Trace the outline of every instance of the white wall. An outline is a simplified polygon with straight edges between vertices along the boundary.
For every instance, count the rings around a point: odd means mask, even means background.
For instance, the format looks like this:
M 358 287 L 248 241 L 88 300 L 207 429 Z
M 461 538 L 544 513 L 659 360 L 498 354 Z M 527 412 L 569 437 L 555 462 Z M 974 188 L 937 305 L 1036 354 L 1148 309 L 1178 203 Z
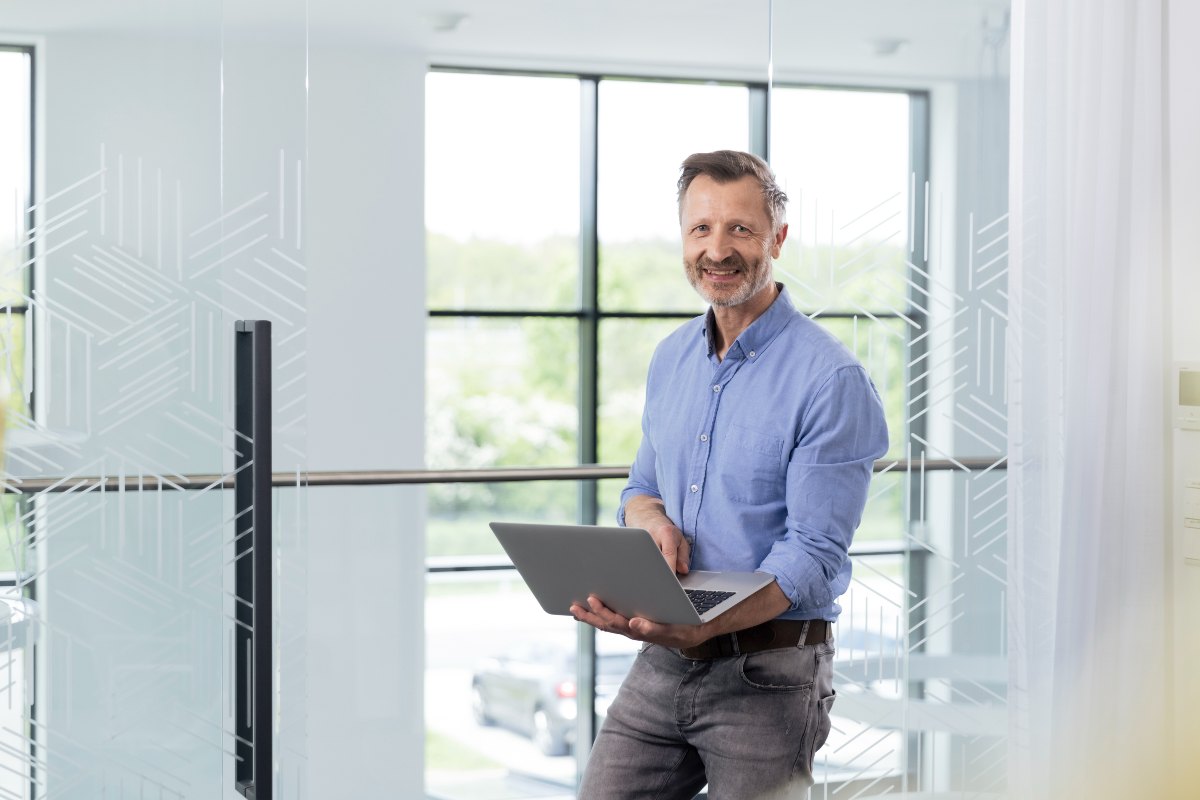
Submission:
M 409 54 L 325 45 L 315 31 L 311 59 L 309 220 L 310 224 L 309 439 L 310 465 L 314 470 L 411 469 L 423 467 L 424 371 L 424 60 Z M 417 487 L 309 489 L 309 761 L 307 797 L 421 797 L 423 784 L 424 580 L 423 492 Z

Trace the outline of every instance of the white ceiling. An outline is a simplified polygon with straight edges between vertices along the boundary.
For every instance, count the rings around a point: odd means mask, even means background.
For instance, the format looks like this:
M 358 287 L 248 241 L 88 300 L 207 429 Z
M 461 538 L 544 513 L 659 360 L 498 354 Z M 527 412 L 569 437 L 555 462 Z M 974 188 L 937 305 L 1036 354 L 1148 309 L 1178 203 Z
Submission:
M 976 76 L 1006 70 L 1008 0 L 475 0 L 0 0 L 0 33 L 119 33 L 221 37 L 243 33 L 264 37 L 342 43 L 403 48 L 424 53 L 435 63 L 575 69 L 688 76 L 710 75 L 766 80 L 770 53 L 775 77 L 838 76 L 895 80 Z M 445 15 L 466 15 L 454 31 L 435 30 Z M 899 47 L 891 56 L 875 53 L 877 43 L 898 39 Z

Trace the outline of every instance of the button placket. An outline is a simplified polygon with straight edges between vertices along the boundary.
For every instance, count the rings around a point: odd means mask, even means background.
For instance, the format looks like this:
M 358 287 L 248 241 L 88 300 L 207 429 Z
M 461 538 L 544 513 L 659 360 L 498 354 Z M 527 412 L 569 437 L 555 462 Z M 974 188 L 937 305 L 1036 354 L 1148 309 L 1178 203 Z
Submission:
M 711 452 L 710 433 L 713 428 L 723 385 L 720 381 L 709 385 L 712 391 L 705 416 L 702 431 L 698 436 L 698 441 L 694 450 L 695 455 L 694 468 L 687 484 L 687 492 L 684 503 L 684 531 L 695 531 L 703 498 L 703 490 L 708 461 Z M 714 370 L 714 377 L 723 377 L 728 380 L 728 362 Z

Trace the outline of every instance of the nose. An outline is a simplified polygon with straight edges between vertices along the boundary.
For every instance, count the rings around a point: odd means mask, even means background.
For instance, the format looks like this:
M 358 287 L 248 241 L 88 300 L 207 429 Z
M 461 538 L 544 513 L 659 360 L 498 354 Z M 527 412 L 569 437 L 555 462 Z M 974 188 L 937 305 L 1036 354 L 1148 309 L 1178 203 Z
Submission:
M 711 259 L 716 262 L 723 261 L 735 252 L 733 244 L 733 238 L 729 232 L 722 229 L 718 228 L 709 236 L 707 244 L 708 254 Z

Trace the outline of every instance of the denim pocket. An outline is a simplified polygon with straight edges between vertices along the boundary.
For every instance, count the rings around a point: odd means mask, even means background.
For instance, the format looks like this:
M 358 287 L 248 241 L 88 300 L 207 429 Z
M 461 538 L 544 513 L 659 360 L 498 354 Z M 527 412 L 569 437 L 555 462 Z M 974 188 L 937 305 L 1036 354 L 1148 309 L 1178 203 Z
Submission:
M 817 726 L 814 739 L 813 748 L 814 755 L 823 745 L 826 741 L 831 728 L 831 721 L 830 717 L 831 709 L 836 699 L 836 690 L 833 690 L 833 694 L 820 700 L 819 705 L 820 710 L 818 715 Z
M 748 654 L 740 657 L 738 667 L 739 674 L 743 682 L 753 688 L 764 691 L 791 692 L 810 690 L 814 682 L 816 667 L 811 648 L 784 648 Z

